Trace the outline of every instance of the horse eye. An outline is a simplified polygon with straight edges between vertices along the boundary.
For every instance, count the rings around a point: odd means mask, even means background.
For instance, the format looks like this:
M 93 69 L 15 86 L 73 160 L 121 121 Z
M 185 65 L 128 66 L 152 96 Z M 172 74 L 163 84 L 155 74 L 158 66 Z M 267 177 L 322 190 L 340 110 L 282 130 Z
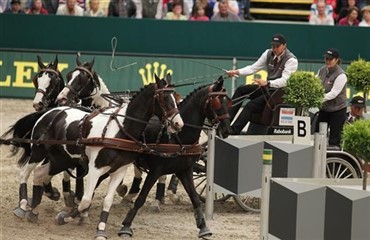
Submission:
M 49 77 L 54 78 L 55 76 L 55 74 L 53 73 L 49 73 Z

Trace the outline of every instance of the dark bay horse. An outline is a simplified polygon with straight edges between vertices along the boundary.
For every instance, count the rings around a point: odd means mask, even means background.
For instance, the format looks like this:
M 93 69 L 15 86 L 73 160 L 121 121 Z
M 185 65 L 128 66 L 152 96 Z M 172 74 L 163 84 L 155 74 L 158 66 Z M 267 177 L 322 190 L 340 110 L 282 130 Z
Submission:
M 175 143 L 180 152 L 174 156 L 170 157 L 159 154 L 150 155 L 146 154 L 141 155 L 140 159 L 135 164 L 140 168 L 148 170 L 148 174 L 146 178 L 142 189 L 134 204 L 134 208 L 129 211 L 118 234 L 123 237 L 128 236 L 132 236 L 131 224 L 138 211 L 143 205 L 149 192 L 154 184 L 160 176 L 167 174 L 175 173 L 182 183 L 187 193 L 191 200 L 195 213 L 196 226 L 200 229 L 198 237 L 203 238 L 212 234 L 206 225 L 199 197 L 195 189 L 193 179 L 193 166 L 195 162 L 199 160 L 201 151 L 193 155 L 181 154 L 181 145 L 185 146 L 193 146 L 197 145 L 204 122 L 206 118 L 216 127 L 218 126 L 218 130 L 222 136 L 227 137 L 231 130 L 228 109 L 231 103 L 223 86 L 223 78 L 221 77 L 213 84 L 201 87 L 196 90 L 186 97 L 179 105 L 180 112 L 185 124 L 183 130 L 178 133 L 179 140 L 165 136 L 162 138 L 161 143 Z M 155 142 L 156 137 L 158 136 L 159 126 L 148 125 L 145 131 L 145 136 L 148 142 Z
M 37 220 L 38 212 L 37 208 L 41 200 L 43 182 L 61 171 L 78 166 L 83 166 L 87 173 L 86 178 L 87 182 L 86 190 L 78 207 L 65 215 L 63 212 L 56 217 L 58 223 L 67 223 L 90 206 L 95 187 L 100 177 L 106 173 L 110 174 L 110 181 L 101 216 L 101 221 L 106 223 L 113 198 L 113 193 L 122 180 L 128 164 L 132 163 L 145 146 L 137 142 L 140 136 L 152 115 L 158 116 L 161 120 L 166 122 L 167 131 L 172 132 L 178 131 L 182 128 L 183 123 L 178 111 L 173 94 L 173 88 L 169 88 L 166 81 L 156 78 L 156 82 L 145 87 L 128 103 L 119 108 L 109 108 L 89 114 L 76 108 L 66 107 L 60 107 L 52 109 L 39 118 L 33 128 L 32 137 L 33 142 L 31 154 L 20 159 L 19 164 L 29 163 L 37 165 L 48 155 L 49 162 L 36 168 L 34 172 L 34 192 L 31 206 L 32 210 L 26 215 Z M 131 146 L 122 149 L 116 146 L 126 142 L 131 139 Z M 43 141 L 39 145 L 37 141 Z M 138 150 L 134 151 L 136 146 Z

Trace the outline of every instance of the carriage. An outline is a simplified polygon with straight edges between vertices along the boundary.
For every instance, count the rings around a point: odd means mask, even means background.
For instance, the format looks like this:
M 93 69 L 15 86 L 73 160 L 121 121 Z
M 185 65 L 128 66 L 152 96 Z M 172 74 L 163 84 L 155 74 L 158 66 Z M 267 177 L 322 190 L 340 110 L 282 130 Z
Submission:
M 293 135 L 293 126 L 279 126 L 279 117 L 281 112 L 280 109 L 292 108 L 292 106 L 283 102 L 283 90 L 278 90 L 273 93 L 264 110 L 261 114 L 255 114 L 252 118 L 246 131 L 241 133 L 244 135 Z M 362 178 L 363 173 L 362 171 L 363 161 L 355 157 L 349 153 L 334 147 L 328 147 L 326 153 L 326 178 Z M 252 191 L 254 192 L 236 195 L 229 195 L 221 193 L 215 193 L 213 198 L 217 201 L 225 201 L 232 196 L 239 206 L 246 211 L 259 212 L 261 200 L 259 191 Z M 200 160 L 195 168 L 194 179 L 197 190 L 201 200 L 205 202 L 206 186 L 207 143 L 205 139 L 203 146 L 205 150 Z M 311 135 L 315 132 L 314 126 L 316 125 L 317 113 L 310 113 L 311 123 Z

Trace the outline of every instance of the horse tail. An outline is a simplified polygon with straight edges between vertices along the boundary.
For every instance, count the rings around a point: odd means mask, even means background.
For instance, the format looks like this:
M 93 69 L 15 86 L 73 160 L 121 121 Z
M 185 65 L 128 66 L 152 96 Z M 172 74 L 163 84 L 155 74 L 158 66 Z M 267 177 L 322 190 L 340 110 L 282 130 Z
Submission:
M 29 139 L 31 138 L 32 130 L 37 121 L 47 110 L 43 110 L 29 114 L 25 116 L 20 119 L 5 132 L 1 137 L 0 145 L 4 144 L 7 145 L 11 145 L 11 157 L 17 155 L 20 149 L 24 150 L 18 161 L 18 166 L 21 167 L 25 165 L 28 161 L 31 154 L 31 144 L 24 142 L 17 142 L 16 139 L 18 138 Z M 8 135 L 12 135 L 14 140 L 10 139 L 3 139 Z

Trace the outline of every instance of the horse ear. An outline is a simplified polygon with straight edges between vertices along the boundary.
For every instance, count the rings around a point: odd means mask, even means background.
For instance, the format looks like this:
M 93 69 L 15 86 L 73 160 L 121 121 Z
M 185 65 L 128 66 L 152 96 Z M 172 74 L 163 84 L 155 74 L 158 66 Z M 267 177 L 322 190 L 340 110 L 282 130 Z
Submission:
M 171 79 L 172 81 L 171 75 L 169 72 L 166 77 L 166 80 L 169 86 L 171 83 Z
M 79 61 L 80 53 L 77 53 L 76 62 L 77 66 L 81 66 L 82 64 L 80 60 Z
M 89 65 L 91 66 L 89 66 L 91 70 L 95 62 L 95 56 L 92 61 L 91 61 Z
M 223 84 L 224 80 L 222 74 L 215 83 L 214 88 L 213 90 L 215 91 L 219 91 L 223 88 Z
M 58 64 L 58 55 L 56 55 L 53 65 L 56 71 Z
M 158 86 L 159 88 L 161 85 L 161 81 L 157 75 L 155 73 L 154 75 L 156 83 Z
M 38 54 L 37 56 L 38 64 L 41 69 L 46 68 L 46 67 L 43 63 L 41 58 Z

